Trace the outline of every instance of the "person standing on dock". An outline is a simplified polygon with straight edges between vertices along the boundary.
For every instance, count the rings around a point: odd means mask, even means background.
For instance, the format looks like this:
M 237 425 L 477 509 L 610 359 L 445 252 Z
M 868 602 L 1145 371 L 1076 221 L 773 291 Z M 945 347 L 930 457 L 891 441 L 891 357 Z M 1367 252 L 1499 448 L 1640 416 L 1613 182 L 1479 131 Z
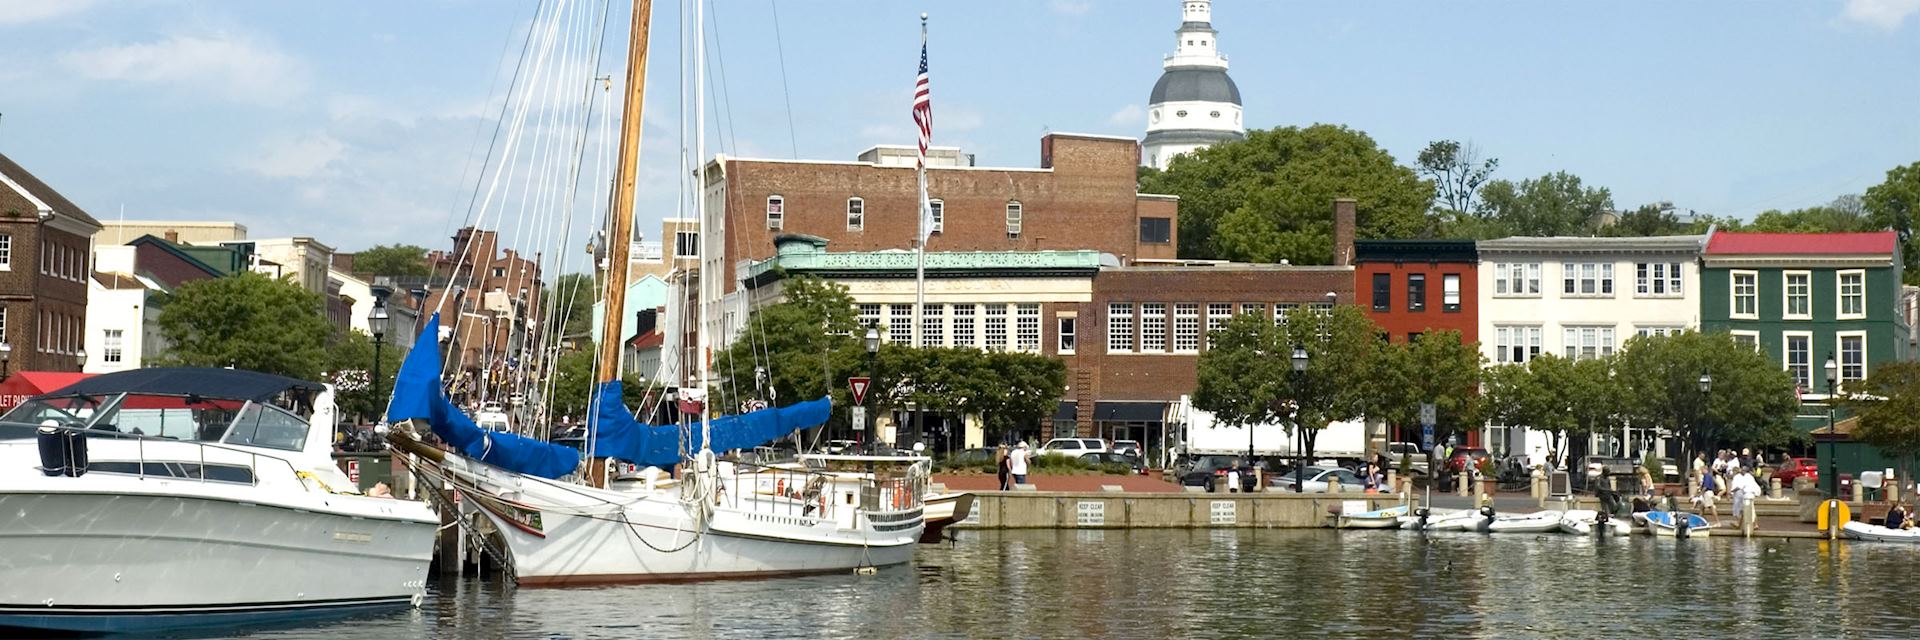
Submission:
M 1228 489 L 1229 493 L 1238 493 L 1241 487 L 1239 462 L 1235 461 L 1226 474 Z
M 1733 510 L 1737 523 L 1744 527 L 1748 521 L 1749 515 L 1749 510 L 1753 508 L 1754 502 L 1761 494 L 1761 489 L 1751 473 L 1737 473 L 1731 482 L 1730 490 L 1733 496 Z
M 1004 491 L 1013 490 L 1010 481 L 1010 455 L 1005 443 L 997 446 L 995 453 L 995 459 L 997 470 L 998 486 L 999 490 Z
M 1008 454 L 1008 469 L 1013 478 L 1015 484 L 1027 484 L 1029 447 L 1024 440 L 1016 444 L 1015 448 Z

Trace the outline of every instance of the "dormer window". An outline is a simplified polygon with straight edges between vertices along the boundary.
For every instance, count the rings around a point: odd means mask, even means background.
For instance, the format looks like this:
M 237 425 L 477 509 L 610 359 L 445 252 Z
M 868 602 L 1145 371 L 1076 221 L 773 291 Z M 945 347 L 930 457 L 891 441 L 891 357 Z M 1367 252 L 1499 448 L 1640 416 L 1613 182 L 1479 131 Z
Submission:
M 784 216 L 784 197 L 777 195 L 772 195 L 767 198 L 766 211 L 766 220 L 767 228 L 771 230 L 779 230 L 783 228 Z

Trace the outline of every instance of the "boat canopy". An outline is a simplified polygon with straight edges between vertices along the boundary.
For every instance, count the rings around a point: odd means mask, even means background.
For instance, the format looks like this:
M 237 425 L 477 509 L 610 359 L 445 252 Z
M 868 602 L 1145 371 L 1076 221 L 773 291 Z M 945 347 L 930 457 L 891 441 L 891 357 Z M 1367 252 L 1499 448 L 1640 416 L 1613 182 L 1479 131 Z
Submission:
M 647 425 L 639 423 L 623 403 L 622 386 L 618 380 L 601 383 L 596 399 L 595 423 L 591 427 L 594 437 L 594 455 L 622 459 L 637 464 L 663 467 L 679 463 L 687 456 L 704 448 L 720 451 L 752 448 L 784 436 L 794 431 L 823 425 L 831 415 L 831 399 L 826 397 L 784 407 L 767 409 L 711 420 L 712 441 L 709 447 L 702 446 L 699 426 L 684 430 L 676 425 Z
M 135 369 L 99 375 L 80 380 L 40 397 L 123 394 L 179 396 L 260 401 L 268 400 L 286 391 L 298 389 L 318 393 L 325 388 L 321 384 L 273 374 L 233 369 L 192 367 L 168 367 Z
M 481 429 L 475 422 L 446 399 L 440 377 L 441 363 L 437 338 L 439 334 L 439 315 L 436 311 L 426 324 L 395 378 L 393 395 L 387 411 L 389 421 L 424 420 L 436 435 L 467 457 L 515 472 L 553 479 L 573 473 L 580 464 L 580 452 L 573 448 L 504 432 L 491 432 Z

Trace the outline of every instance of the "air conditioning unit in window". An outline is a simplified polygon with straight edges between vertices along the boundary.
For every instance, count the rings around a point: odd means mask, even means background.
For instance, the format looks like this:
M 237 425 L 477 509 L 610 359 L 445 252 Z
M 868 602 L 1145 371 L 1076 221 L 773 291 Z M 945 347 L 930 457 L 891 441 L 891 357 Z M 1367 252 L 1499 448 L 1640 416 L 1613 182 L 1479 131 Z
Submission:
M 770 218 L 767 224 L 769 230 L 781 230 L 783 227 L 783 218 Z

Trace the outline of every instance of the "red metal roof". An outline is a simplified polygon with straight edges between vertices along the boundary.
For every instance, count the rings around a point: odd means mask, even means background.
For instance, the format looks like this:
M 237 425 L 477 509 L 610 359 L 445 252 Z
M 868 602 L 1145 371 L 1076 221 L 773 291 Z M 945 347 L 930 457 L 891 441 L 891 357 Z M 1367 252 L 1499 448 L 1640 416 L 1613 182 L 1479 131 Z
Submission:
M 1706 250 L 1707 254 L 1893 254 L 1897 245 L 1898 235 L 1891 231 L 1856 233 L 1740 233 L 1714 232 Z

